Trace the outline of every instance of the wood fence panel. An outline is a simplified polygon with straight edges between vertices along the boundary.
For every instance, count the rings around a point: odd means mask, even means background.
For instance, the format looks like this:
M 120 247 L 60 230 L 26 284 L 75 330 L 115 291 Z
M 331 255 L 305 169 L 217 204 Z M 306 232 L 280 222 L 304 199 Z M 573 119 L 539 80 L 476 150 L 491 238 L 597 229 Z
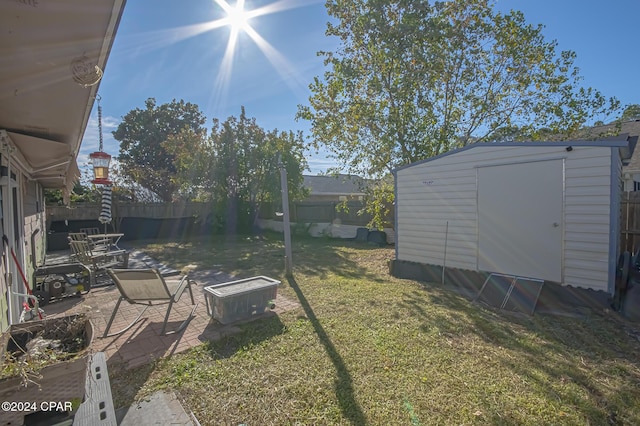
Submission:
M 196 217 L 204 220 L 216 210 L 214 203 L 190 202 L 162 203 L 125 203 L 114 200 L 112 204 L 112 216 L 116 224 L 124 218 L 173 219 Z M 292 222 L 310 223 L 340 223 L 346 225 L 367 226 L 371 219 L 371 215 L 358 213 L 365 205 L 358 201 L 348 202 L 346 211 L 337 207 L 340 203 L 336 201 L 291 202 L 290 211 L 290 218 Z M 101 203 L 79 203 L 71 207 L 59 206 L 47 206 L 48 230 L 52 222 L 67 221 L 86 221 L 97 220 L 101 209 Z M 260 208 L 259 217 L 265 219 L 282 220 L 276 213 L 280 210 L 277 206 L 267 205 Z M 389 223 L 393 224 L 393 210 L 387 219 Z
M 336 203 L 332 202 L 309 202 L 307 203 L 295 203 L 296 219 L 297 222 L 308 223 L 332 223 L 335 219 L 337 214 L 336 209 Z
M 620 225 L 620 246 L 621 252 L 628 251 L 633 252 L 640 249 L 640 192 L 625 192 L 623 195 L 621 204 Z
M 347 225 L 366 226 L 372 219 L 372 215 L 365 213 L 360 213 L 365 206 L 364 202 L 348 202 L 345 210 L 340 208 L 337 213 L 337 218 L 341 224 Z
M 164 203 L 121 203 L 114 200 L 112 204 L 112 217 L 135 217 L 157 219 L 192 217 L 205 217 L 215 210 L 213 203 L 188 202 Z M 48 215 L 52 221 L 65 220 L 90 220 L 98 218 L 101 208 L 101 203 L 79 203 L 71 207 L 61 206 L 47 206 Z

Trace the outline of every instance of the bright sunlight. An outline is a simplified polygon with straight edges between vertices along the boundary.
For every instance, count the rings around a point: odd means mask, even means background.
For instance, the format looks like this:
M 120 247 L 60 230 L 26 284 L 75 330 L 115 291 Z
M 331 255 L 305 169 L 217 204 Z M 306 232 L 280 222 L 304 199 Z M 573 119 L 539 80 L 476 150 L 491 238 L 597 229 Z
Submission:
M 251 16 L 244 8 L 244 0 L 238 0 L 235 7 L 230 7 L 226 2 L 222 1 L 217 1 L 218 4 L 224 9 L 227 14 L 228 25 L 231 27 L 232 32 L 237 33 L 241 31 L 249 29 L 250 27 L 248 22 Z
M 214 84 L 214 91 L 219 94 L 220 98 L 224 99 L 228 81 L 232 73 L 233 58 L 237 45 L 238 37 L 241 32 L 247 34 L 254 42 L 292 90 L 296 91 L 306 86 L 297 77 L 297 72 L 284 56 L 251 27 L 249 21 L 253 18 L 272 13 L 298 7 L 302 7 L 323 0 L 280 0 L 265 6 L 251 10 L 245 10 L 245 0 L 237 0 L 234 8 L 225 0 L 213 0 L 226 14 L 225 18 L 209 23 L 210 27 L 229 26 L 231 30 L 222 62 Z
M 224 27 L 229 27 L 230 29 L 225 51 L 213 84 L 214 97 L 218 103 L 225 99 L 229 81 L 233 71 L 233 61 L 235 52 L 239 46 L 238 40 L 240 34 L 246 34 L 261 51 L 291 90 L 303 97 L 306 89 L 306 82 L 302 81 L 297 71 L 286 58 L 251 26 L 250 21 L 254 18 L 291 9 L 309 6 L 317 3 L 321 3 L 325 0 L 278 0 L 254 9 L 245 9 L 245 0 L 236 0 L 235 5 L 231 5 L 229 0 L 213 0 L 212 4 L 222 9 L 224 16 L 216 20 L 160 31 L 149 35 L 148 40 L 144 43 L 146 48 L 160 48 L 168 42 L 173 43 Z M 140 42 L 135 46 L 140 49 Z

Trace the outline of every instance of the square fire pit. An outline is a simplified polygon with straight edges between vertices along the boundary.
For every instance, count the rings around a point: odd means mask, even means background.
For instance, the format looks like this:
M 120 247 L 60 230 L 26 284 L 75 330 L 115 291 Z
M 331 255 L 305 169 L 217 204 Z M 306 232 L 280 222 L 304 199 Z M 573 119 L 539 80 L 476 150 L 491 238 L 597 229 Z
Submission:
M 273 308 L 275 299 L 277 295 L 277 287 L 280 283 L 280 281 L 264 276 L 258 276 L 204 287 L 206 304 L 208 313 L 215 319 L 224 325 L 236 321 L 249 318 L 253 315 L 263 313 L 267 307 Z

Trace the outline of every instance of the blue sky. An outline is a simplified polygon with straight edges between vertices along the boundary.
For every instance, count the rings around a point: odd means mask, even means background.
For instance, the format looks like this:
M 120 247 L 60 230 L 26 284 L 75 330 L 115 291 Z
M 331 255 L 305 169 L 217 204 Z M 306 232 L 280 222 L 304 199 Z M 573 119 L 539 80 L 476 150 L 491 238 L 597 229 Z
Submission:
M 248 117 L 255 117 L 259 125 L 267 130 L 301 130 L 310 137 L 308 122 L 294 120 L 298 104 L 306 104 L 310 93 L 308 86 L 314 76 L 322 76 L 325 69 L 317 51 L 335 49 L 337 41 L 324 35 L 329 18 L 322 0 L 245 0 L 245 10 L 250 11 L 264 7 L 281 10 L 252 18 L 248 23 L 270 46 L 269 59 L 246 32 L 239 32 L 231 71 L 224 73 L 222 67 L 231 27 L 224 26 L 202 31 L 206 24 L 225 17 L 226 13 L 215 0 L 128 0 L 99 90 L 103 112 L 104 150 L 117 157 L 119 148 L 111 133 L 130 110 L 144 107 L 145 100 L 154 96 L 159 105 L 177 98 L 197 104 L 208 119 L 207 128 L 214 117 L 224 120 L 231 115 L 239 116 L 241 106 L 245 106 Z M 637 29 L 637 20 L 640 15 L 640 0 L 613 0 L 609 2 L 598 0 L 498 0 L 497 8 L 502 11 L 517 9 L 523 11 L 528 22 L 545 25 L 544 34 L 548 40 L 557 39 L 560 50 L 575 50 L 585 86 L 597 88 L 607 96 L 615 96 L 624 104 L 640 103 L 640 85 L 638 81 L 640 35 Z M 95 105 L 81 148 L 80 164 L 85 161 L 87 155 L 98 148 L 97 110 Z M 310 175 L 325 171 L 332 163 L 322 155 L 309 154 Z M 226 0 L 232 7 L 236 0 Z

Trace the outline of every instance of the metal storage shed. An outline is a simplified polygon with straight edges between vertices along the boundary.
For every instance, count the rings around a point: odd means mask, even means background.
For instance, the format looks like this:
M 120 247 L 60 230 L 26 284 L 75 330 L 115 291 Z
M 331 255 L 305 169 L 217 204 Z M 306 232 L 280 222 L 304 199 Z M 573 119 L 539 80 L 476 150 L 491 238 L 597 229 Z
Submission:
M 626 138 L 602 141 L 540 142 L 522 143 L 478 143 L 400 168 L 395 171 L 395 191 L 396 263 L 406 262 L 475 271 L 503 273 L 555 282 L 576 287 L 605 291 L 613 295 L 618 248 L 620 211 L 622 152 L 627 146 Z

